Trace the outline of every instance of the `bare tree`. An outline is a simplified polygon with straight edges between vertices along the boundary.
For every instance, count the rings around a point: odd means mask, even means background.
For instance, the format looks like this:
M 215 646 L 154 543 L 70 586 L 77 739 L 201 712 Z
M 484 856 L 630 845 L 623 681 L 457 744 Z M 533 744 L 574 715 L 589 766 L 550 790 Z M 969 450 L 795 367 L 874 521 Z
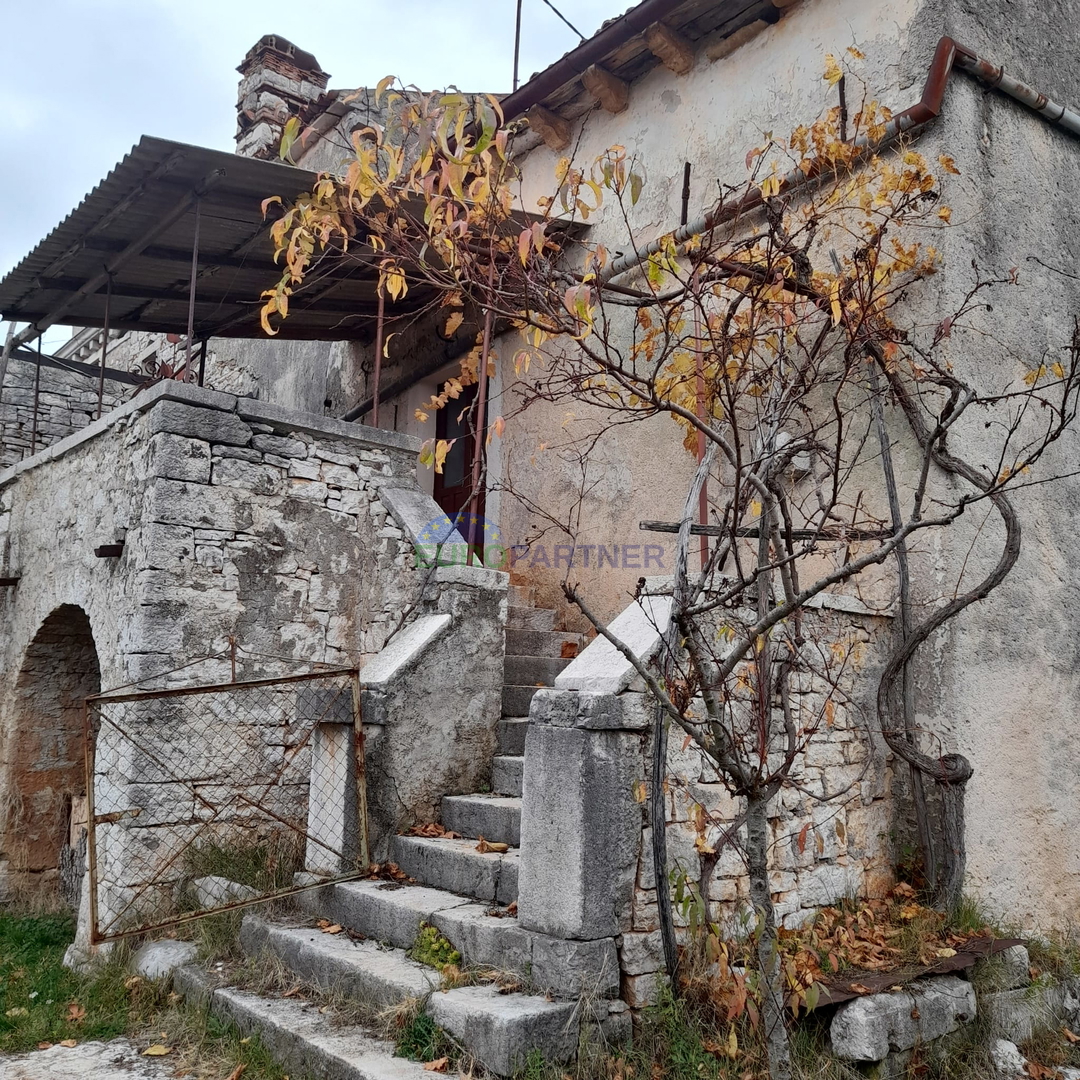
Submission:
M 588 459 L 608 431 L 628 423 L 671 421 L 672 441 L 695 461 L 679 520 L 663 647 L 657 660 L 639 656 L 602 619 L 571 565 L 563 584 L 566 598 L 637 669 L 656 701 L 660 717 L 699 747 L 743 807 L 739 821 L 725 823 L 724 841 L 742 844 L 757 921 L 758 994 L 772 1077 L 790 1077 L 783 976 L 770 886 L 769 809 L 783 787 L 798 783 L 798 761 L 843 698 L 844 643 L 824 640 L 808 623 L 807 611 L 827 590 L 882 590 L 883 566 L 897 575 L 902 625 L 877 687 L 878 724 L 890 748 L 910 766 L 926 866 L 943 863 L 937 899 L 955 903 L 964 873 L 963 800 L 972 764 L 913 723 L 913 674 L 920 646 L 940 627 L 999 585 L 1018 559 L 1021 526 L 1007 490 L 1024 484 L 1050 445 L 1074 422 L 1080 382 L 1077 337 L 1054 356 L 1000 358 L 1017 376 L 987 388 L 949 363 L 944 345 L 972 329 L 987 292 L 1015 284 L 973 276 L 970 292 L 947 319 L 925 326 L 916 316 L 942 258 L 931 242 L 950 224 L 937 175 L 958 171 L 946 156 L 934 167 L 908 145 L 890 145 L 890 116 L 872 103 L 846 122 L 835 108 L 807 127 L 750 150 L 746 183 L 726 190 L 702 230 L 636 251 L 631 223 L 643 182 L 635 163 L 617 146 L 583 166 L 567 157 L 557 167 L 553 193 L 531 217 L 517 204 L 512 139 L 493 101 L 389 89 L 391 123 L 354 136 L 354 157 L 280 217 L 273 230 L 287 270 L 266 299 L 265 319 L 286 315 L 289 296 L 316 280 L 322 260 L 346 258 L 377 268 L 388 309 L 409 292 L 424 297 L 424 310 L 473 312 L 486 328 L 432 409 L 445 407 L 490 369 L 493 327 L 515 326 L 524 340 L 514 359 L 517 380 L 498 417 L 476 417 L 481 436 L 494 437 L 536 403 L 571 403 L 587 420 L 566 431 L 554 449 L 581 465 L 582 489 L 574 506 L 555 506 L 503 479 L 503 489 L 524 499 L 543 527 L 575 531 L 574 516 L 586 496 Z M 1000 559 L 982 582 L 914 617 L 910 548 L 925 533 L 949 531 L 982 502 L 998 514 L 1005 532 Z M 571 227 L 604 204 L 607 224 L 623 223 L 629 255 L 618 258 Z M 922 790 L 924 779 L 942 791 L 944 850 L 936 853 Z M 793 681 L 813 676 L 823 690 L 811 716 L 791 692 Z M 966 432 L 975 416 L 997 433 L 992 448 L 965 449 Z M 917 480 L 902 489 L 892 463 L 901 451 Z M 440 469 L 450 446 L 432 441 L 422 457 Z M 691 553 L 695 532 L 708 537 L 699 560 Z M 615 279 L 640 266 L 635 285 Z

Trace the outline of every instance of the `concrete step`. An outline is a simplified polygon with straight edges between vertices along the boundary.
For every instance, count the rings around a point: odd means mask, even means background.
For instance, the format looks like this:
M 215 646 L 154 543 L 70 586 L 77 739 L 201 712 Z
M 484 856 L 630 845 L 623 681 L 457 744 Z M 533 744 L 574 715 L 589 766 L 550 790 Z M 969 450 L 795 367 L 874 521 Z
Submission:
M 422 922 L 435 926 L 462 955 L 465 965 L 528 975 L 532 984 L 564 999 L 584 993 L 601 998 L 616 998 L 619 993 L 619 970 L 614 938 L 572 942 L 521 929 L 516 919 L 486 902 L 471 901 L 444 891 L 420 885 L 396 885 L 388 889 L 385 882 L 364 881 L 333 884 L 297 895 L 301 906 L 314 917 L 326 918 L 374 939 L 406 950 L 414 943 Z
M 471 838 L 484 838 L 490 841 L 505 843 L 513 847 L 520 847 L 520 822 L 521 798 L 482 794 L 443 797 L 441 805 L 441 820 L 445 828 Z
M 545 1061 L 558 1064 L 570 1061 L 577 1052 L 579 1028 L 577 1003 L 558 1003 L 540 995 L 502 994 L 496 986 L 477 985 L 435 994 L 428 1000 L 427 1010 L 438 1025 L 455 1037 L 486 1067 L 500 1077 L 509 1077 L 523 1069 L 529 1056 L 537 1052 Z
M 500 755 L 523 756 L 525 748 L 525 744 L 528 728 L 528 716 L 522 717 L 503 717 L 499 722 L 497 730 L 497 751 Z
M 213 1015 L 239 1029 L 243 1036 L 258 1035 L 262 1043 L 279 1064 L 292 1075 L 309 1077 L 313 1080 L 430 1080 L 431 1073 L 424 1070 L 422 1064 L 394 1056 L 393 1044 L 358 1026 L 337 1024 L 329 1014 L 321 1014 L 315 1004 L 296 999 L 267 998 L 234 988 L 214 988 L 205 974 L 193 968 L 182 968 L 176 974 L 175 987 L 190 1000 L 204 1001 Z
M 408 958 L 403 950 L 388 948 L 372 940 L 352 941 L 346 933 L 329 935 L 316 928 L 274 924 L 257 915 L 247 914 L 243 920 L 240 936 L 242 948 L 247 956 L 272 955 L 299 977 L 326 992 L 337 990 L 349 997 L 382 1009 L 410 999 L 422 998 L 440 985 L 440 978 L 435 970 Z
M 508 606 L 508 612 L 507 627 L 512 628 L 529 629 L 547 631 L 551 631 L 554 626 L 555 611 L 551 609 L 534 608 L 530 606 L 520 605 L 511 602 Z
M 516 717 L 527 716 L 529 712 L 532 698 L 540 687 L 534 685 L 528 686 L 504 685 L 502 692 L 502 717 Z
M 504 663 L 504 684 L 518 686 L 553 685 L 555 679 L 571 661 L 569 658 L 563 658 L 536 656 L 506 656 Z
M 575 647 L 579 653 L 584 646 L 584 637 L 580 634 L 561 631 L 532 630 L 509 627 L 505 630 L 506 656 L 542 656 L 559 658 L 564 656 L 564 647 Z
M 478 852 L 476 840 L 399 836 L 394 839 L 392 857 L 402 870 L 420 883 L 460 895 L 505 905 L 517 900 L 519 851 L 513 848 L 507 853 Z
M 524 757 L 520 756 L 499 755 L 493 758 L 492 779 L 492 788 L 495 793 L 521 798 L 522 793 L 522 785 Z

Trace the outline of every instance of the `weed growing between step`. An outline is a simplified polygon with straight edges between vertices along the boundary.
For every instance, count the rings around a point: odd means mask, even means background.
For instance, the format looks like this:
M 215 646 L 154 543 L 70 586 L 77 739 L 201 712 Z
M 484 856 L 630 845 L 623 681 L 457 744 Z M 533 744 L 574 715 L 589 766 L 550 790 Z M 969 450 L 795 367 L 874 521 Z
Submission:
M 450 941 L 438 931 L 436 927 L 424 922 L 420 926 L 418 935 L 412 947 L 408 952 L 410 958 L 442 972 L 449 966 L 460 967 L 462 960 L 461 953 L 455 949 Z

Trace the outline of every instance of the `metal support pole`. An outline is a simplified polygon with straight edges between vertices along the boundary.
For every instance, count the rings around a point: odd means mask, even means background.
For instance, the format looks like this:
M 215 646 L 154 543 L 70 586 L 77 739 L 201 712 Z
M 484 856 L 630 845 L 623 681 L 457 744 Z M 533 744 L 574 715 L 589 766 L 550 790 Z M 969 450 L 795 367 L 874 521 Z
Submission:
M 185 374 L 191 370 L 192 352 L 192 344 L 194 332 L 194 322 L 196 291 L 198 272 L 199 238 L 201 218 L 201 197 L 195 200 L 195 213 L 189 293 L 186 349 L 185 354 Z
M 385 296 L 381 284 L 378 288 L 378 303 L 373 382 L 373 400 L 371 422 L 371 427 L 379 427 L 379 407 L 380 401 L 379 386 L 381 378 L 381 369 L 384 335 Z
M 517 91 L 519 84 L 519 68 L 522 16 L 522 8 L 523 0 L 517 0 L 513 60 L 513 91 Z
M 38 412 L 39 408 L 42 338 L 40 334 L 37 340 L 37 348 L 33 399 L 32 430 L 31 447 L 30 451 L 31 457 L 36 451 L 38 424 Z
M 474 554 L 473 548 L 476 511 L 479 503 L 481 470 L 481 464 L 484 448 L 486 417 L 488 369 L 493 323 L 493 315 L 490 307 L 485 310 L 481 355 L 477 373 L 478 385 L 474 451 L 472 466 L 471 485 L 471 496 L 468 504 L 467 565 L 472 565 Z M 493 285 L 494 275 L 494 252 L 489 267 L 488 284 L 490 292 Z
M 96 418 L 100 418 L 102 413 L 103 397 L 106 363 L 109 341 L 112 287 L 112 274 L 109 274 L 107 280 L 103 334 L 100 367 L 97 394 L 97 405 Z
M 198 386 L 202 387 L 204 384 L 206 358 L 208 343 L 208 338 L 202 338 L 199 356 L 198 381 Z

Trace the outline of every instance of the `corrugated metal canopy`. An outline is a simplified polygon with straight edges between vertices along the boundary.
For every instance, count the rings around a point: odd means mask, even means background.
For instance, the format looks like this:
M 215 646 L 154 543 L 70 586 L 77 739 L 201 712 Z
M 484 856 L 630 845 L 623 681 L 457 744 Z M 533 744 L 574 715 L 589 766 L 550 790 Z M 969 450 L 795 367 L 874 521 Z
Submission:
M 266 337 L 259 324 L 260 293 L 278 280 L 282 269 L 273 263 L 268 221 L 264 221 L 260 205 L 268 196 L 279 195 L 286 203 L 312 186 L 316 174 L 296 167 L 145 136 L 110 173 L 0 284 L 0 312 L 6 319 L 39 323 L 45 320 L 76 326 L 103 326 L 106 298 L 104 268 L 152 234 L 152 239 L 137 253 L 121 259 L 112 276 L 111 328 L 187 334 L 195 203 L 199 202 L 199 252 L 194 324 L 196 336 Z M 336 340 L 371 339 L 376 307 L 374 271 L 351 259 L 327 260 L 291 299 L 289 317 L 280 325 L 282 338 Z M 408 298 L 419 307 L 425 298 L 419 290 Z M 210 182 L 198 201 L 192 196 Z M 98 276 L 102 287 L 92 289 Z

